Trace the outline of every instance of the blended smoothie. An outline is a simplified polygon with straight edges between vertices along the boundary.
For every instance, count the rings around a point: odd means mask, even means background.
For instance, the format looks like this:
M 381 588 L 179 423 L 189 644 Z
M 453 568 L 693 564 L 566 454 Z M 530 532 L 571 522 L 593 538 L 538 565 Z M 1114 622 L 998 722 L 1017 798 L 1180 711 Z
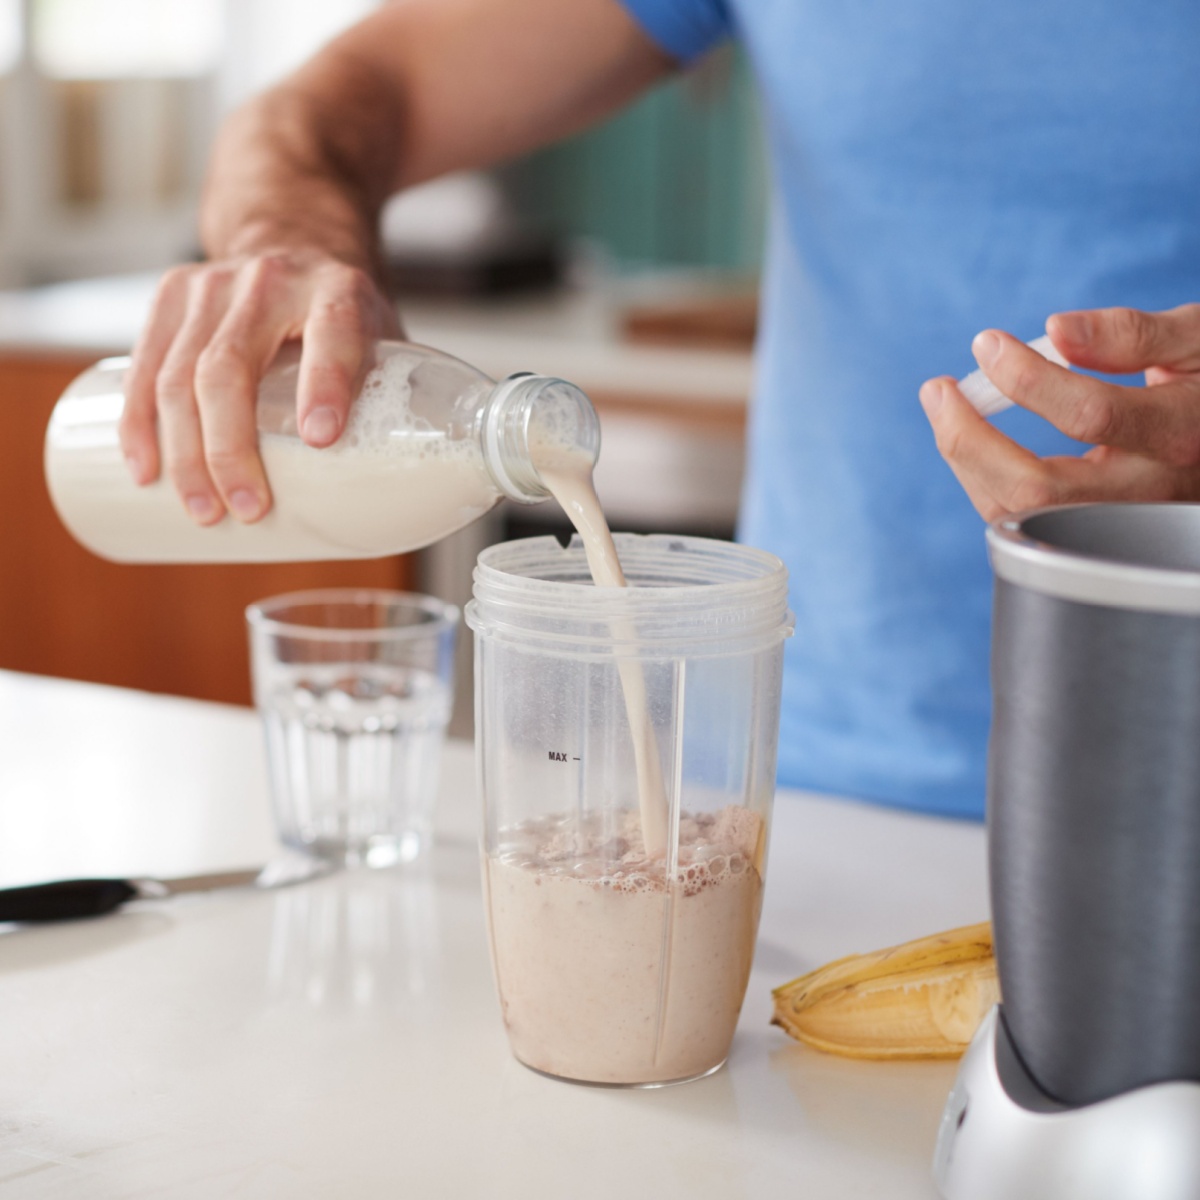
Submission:
M 543 818 L 501 831 L 496 854 L 485 856 L 484 871 L 495 970 L 504 1018 L 515 1055 L 528 1066 L 552 1075 L 598 1083 L 627 1084 L 668 1082 L 696 1077 L 717 1068 L 728 1054 L 751 966 L 761 905 L 764 824 L 758 815 L 738 805 L 714 814 L 681 815 L 675 864 L 645 854 L 638 813 L 630 808 L 584 818 Z

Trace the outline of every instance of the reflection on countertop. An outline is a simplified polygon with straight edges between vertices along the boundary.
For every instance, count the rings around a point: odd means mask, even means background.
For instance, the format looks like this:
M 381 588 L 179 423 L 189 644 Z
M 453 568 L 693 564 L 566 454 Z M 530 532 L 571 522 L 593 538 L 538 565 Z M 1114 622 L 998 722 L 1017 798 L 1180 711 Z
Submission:
M 421 862 L 406 868 L 381 872 L 347 871 L 308 886 L 282 889 L 274 895 L 269 944 L 265 958 L 269 1004 L 296 1005 L 334 1014 L 421 1007 L 435 998 L 442 972 L 443 953 L 435 877 L 431 865 Z

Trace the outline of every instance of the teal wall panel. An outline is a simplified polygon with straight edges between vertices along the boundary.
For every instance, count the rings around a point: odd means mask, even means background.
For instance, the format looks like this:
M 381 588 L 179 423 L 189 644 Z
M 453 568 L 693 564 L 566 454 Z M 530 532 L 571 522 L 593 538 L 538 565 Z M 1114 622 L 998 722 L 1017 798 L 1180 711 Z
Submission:
M 525 160 L 508 175 L 523 210 L 564 234 L 595 239 L 622 265 L 697 265 L 748 271 L 756 270 L 761 256 L 767 190 L 765 160 L 752 78 L 743 57 L 731 49 L 722 49 L 692 71 L 659 88 L 607 123 Z

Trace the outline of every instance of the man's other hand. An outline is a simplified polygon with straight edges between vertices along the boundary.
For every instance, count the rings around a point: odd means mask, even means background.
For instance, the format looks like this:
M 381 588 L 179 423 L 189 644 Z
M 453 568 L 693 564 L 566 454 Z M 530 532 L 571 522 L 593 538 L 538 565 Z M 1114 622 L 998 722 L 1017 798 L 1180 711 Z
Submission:
M 1001 392 L 1071 437 L 1094 447 L 1081 456 L 1039 457 L 1011 440 L 975 412 L 949 376 L 928 380 L 920 390 L 920 401 L 933 428 L 938 447 L 982 517 L 990 521 L 1010 512 L 1085 501 L 1155 501 L 1200 499 L 1200 304 L 1189 304 L 1162 313 L 1116 308 L 1056 314 L 1047 320 L 1046 331 L 1063 356 L 1077 367 L 1118 374 L 1145 371 L 1145 387 L 1123 386 L 1075 373 L 1053 364 L 1012 336 L 993 329 L 978 334 L 972 348 L 980 367 Z

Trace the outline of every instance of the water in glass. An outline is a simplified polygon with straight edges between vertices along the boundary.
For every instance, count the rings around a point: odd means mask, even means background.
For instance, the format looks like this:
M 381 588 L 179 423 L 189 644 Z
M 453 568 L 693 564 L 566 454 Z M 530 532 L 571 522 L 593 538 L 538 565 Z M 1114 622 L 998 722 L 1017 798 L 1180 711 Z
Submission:
M 265 724 L 269 766 L 283 841 L 324 857 L 376 867 L 414 860 L 431 834 L 432 800 L 436 793 L 440 751 L 451 704 L 450 688 L 432 672 L 405 666 L 367 662 L 277 667 L 270 689 L 259 701 Z

